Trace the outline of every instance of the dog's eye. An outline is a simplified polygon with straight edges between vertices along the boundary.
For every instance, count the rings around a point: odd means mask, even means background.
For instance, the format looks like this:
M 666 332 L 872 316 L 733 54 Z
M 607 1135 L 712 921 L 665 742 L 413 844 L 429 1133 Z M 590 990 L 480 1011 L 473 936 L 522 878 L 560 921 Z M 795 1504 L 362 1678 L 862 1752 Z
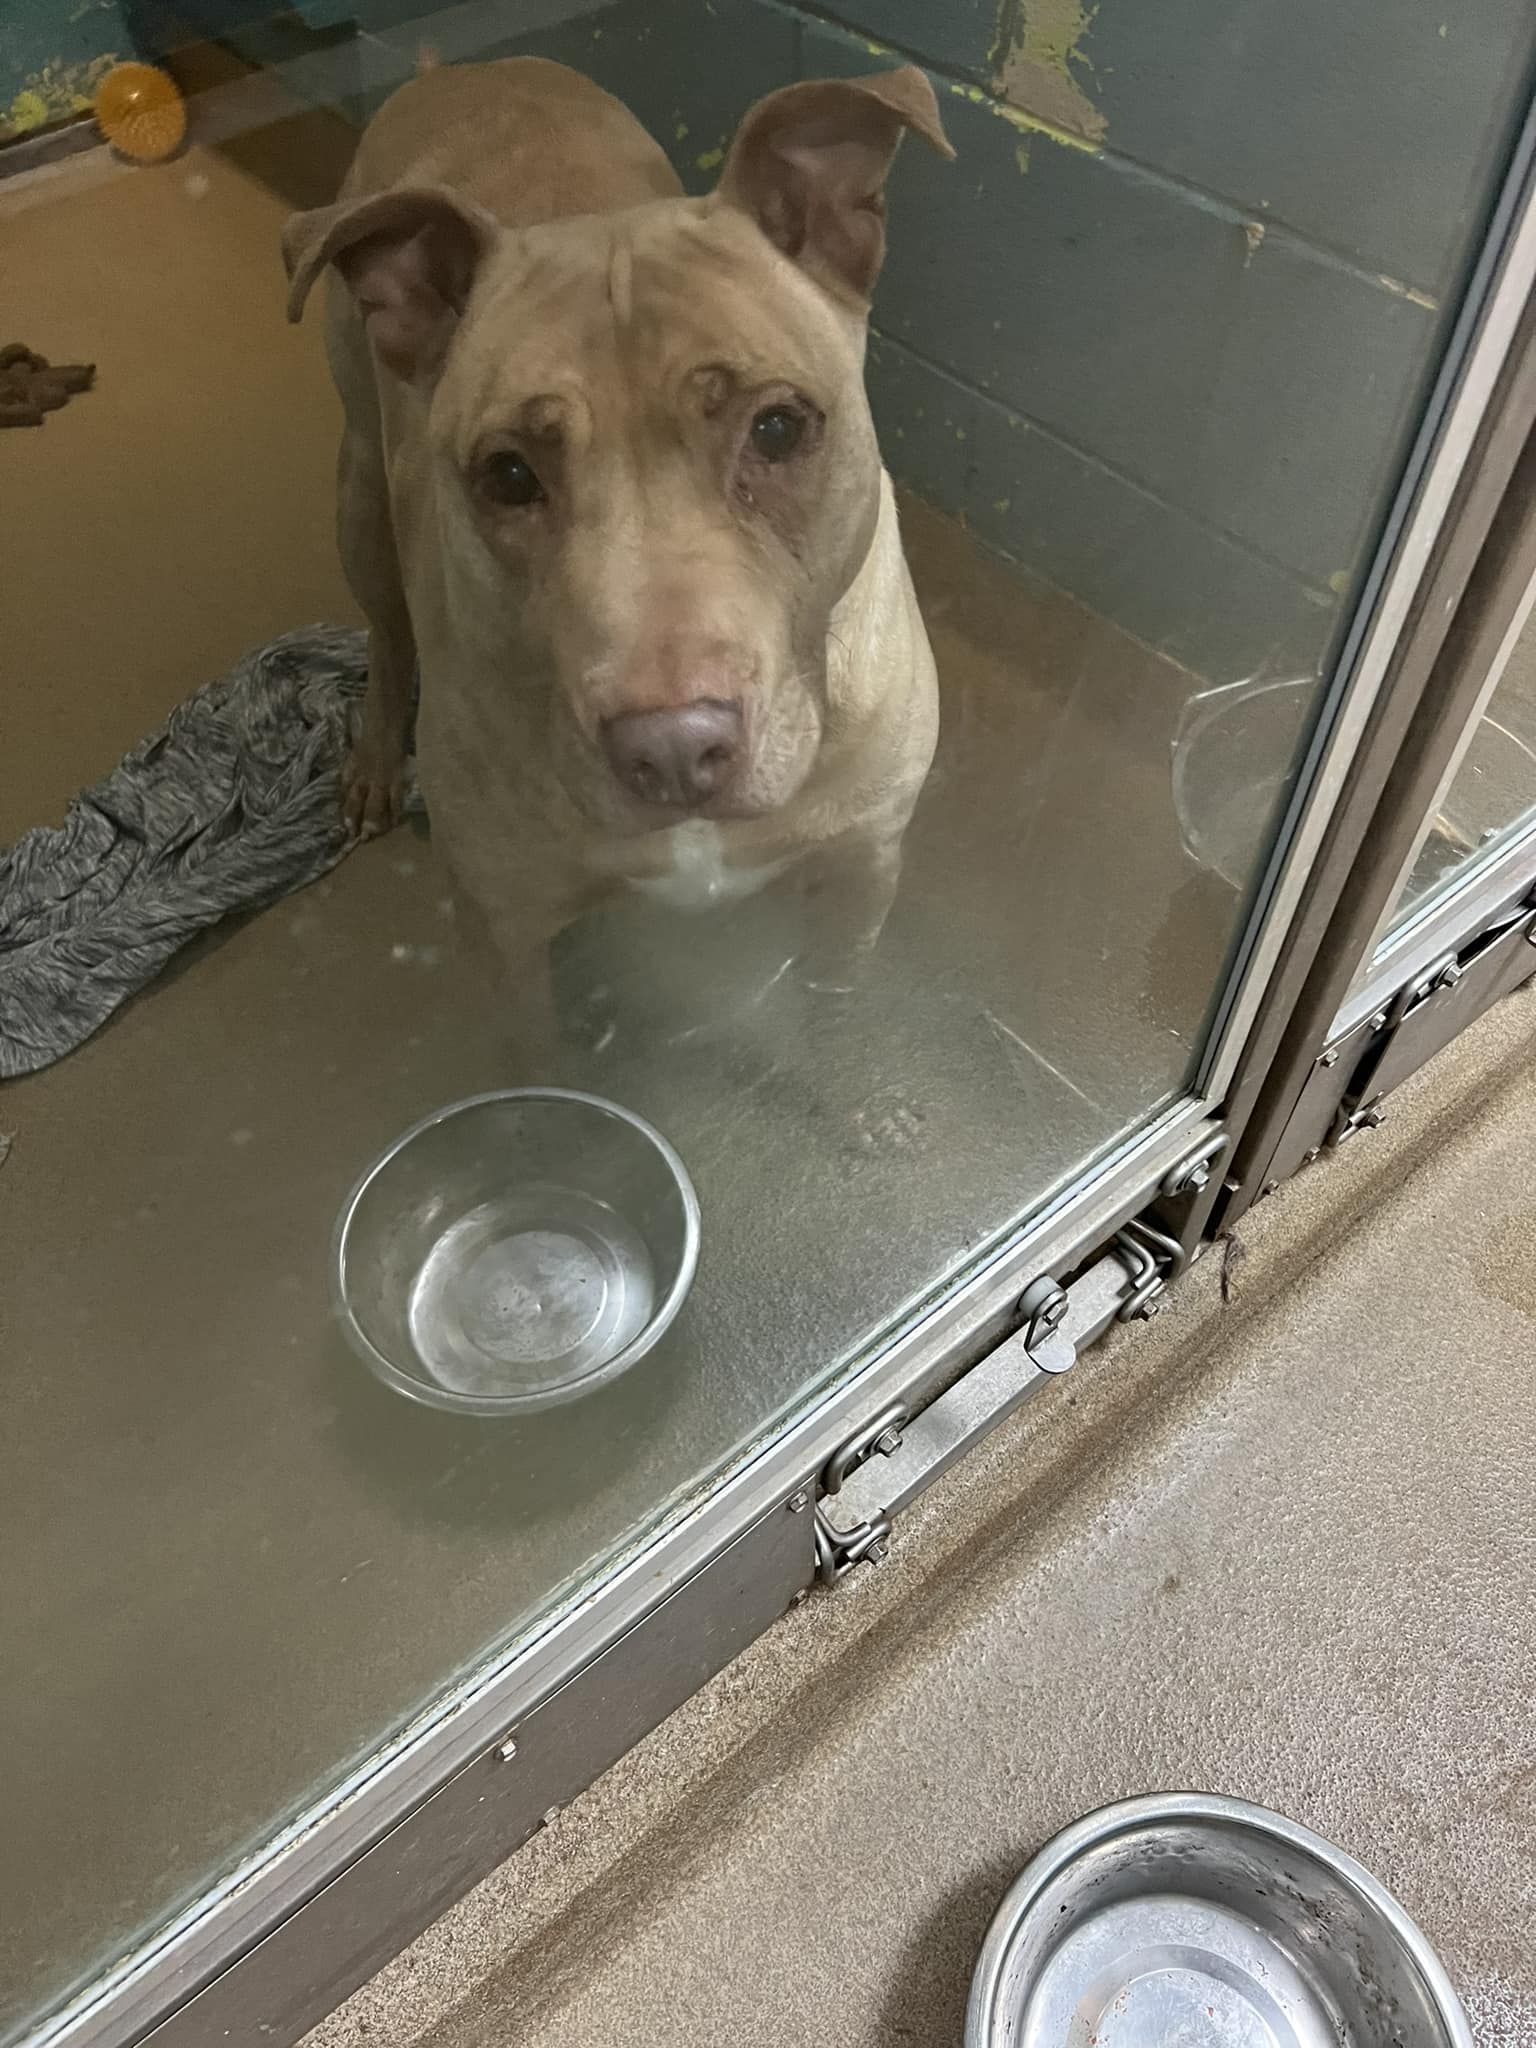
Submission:
M 804 436 L 806 423 L 802 414 L 785 406 L 772 406 L 758 413 L 751 424 L 750 437 L 753 449 L 764 460 L 772 463 L 786 460 L 800 444 Z
M 528 506 L 543 500 L 545 493 L 536 473 L 522 456 L 512 451 L 500 451 L 489 456 L 481 467 L 481 482 L 486 493 L 495 503 L 516 507 Z

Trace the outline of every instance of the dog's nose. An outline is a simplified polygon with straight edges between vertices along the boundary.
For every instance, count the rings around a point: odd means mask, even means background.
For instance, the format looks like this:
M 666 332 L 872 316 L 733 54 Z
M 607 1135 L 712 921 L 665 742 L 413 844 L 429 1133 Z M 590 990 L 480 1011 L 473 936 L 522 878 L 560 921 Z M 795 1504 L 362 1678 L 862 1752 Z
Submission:
M 694 808 L 724 793 L 741 769 L 744 752 L 744 722 L 738 704 L 704 698 L 678 708 L 624 713 L 605 722 L 602 738 L 612 767 L 620 782 L 643 801 L 661 806 Z

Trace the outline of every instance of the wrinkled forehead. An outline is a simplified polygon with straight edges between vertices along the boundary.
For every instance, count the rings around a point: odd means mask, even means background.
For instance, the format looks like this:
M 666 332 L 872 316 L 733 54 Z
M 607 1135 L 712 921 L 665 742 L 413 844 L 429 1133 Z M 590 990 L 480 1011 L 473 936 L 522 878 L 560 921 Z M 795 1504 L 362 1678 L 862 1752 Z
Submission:
M 745 216 L 707 201 L 666 201 L 620 214 L 585 218 L 509 234 L 480 278 L 438 399 L 458 454 L 466 460 L 480 435 L 572 415 L 578 439 L 583 421 L 598 432 L 618 415 L 677 407 L 700 370 L 722 369 L 744 389 L 787 383 L 825 408 L 862 381 L 860 328 L 771 247 Z

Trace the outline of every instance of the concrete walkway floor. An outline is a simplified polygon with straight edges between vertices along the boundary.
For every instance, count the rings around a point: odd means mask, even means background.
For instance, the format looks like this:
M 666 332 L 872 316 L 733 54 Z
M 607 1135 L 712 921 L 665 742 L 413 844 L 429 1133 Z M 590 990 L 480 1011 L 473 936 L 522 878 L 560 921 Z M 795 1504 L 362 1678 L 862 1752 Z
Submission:
M 1313 1825 L 1357 1855 L 1394 1890 L 1436 1945 L 1469 2007 L 1480 2048 L 1529 2048 L 1536 2039 L 1536 1400 L 1536 993 L 1514 997 L 1395 1099 L 1394 1126 L 1305 1174 L 1246 1219 L 1240 1248 L 1203 1259 L 1158 1324 L 1105 1345 L 934 1489 L 901 1524 L 891 1563 L 814 1597 L 310 2037 L 314 2048 L 423 2042 L 433 2048 L 645 2048 L 958 2042 L 969 1974 L 988 1919 L 1011 1877 L 1054 1830 L 1099 1803 L 1156 1788 L 1193 1786 L 1258 1799 Z

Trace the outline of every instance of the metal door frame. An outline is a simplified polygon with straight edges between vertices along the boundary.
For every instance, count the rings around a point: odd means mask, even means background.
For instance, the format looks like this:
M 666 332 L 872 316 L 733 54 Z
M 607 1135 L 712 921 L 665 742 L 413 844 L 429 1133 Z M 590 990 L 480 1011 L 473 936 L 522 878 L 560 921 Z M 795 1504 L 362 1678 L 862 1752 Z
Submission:
M 1456 902 L 1483 877 L 1490 863 L 1478 848 L 1467 852 L 1450 875 L 1431 888 L 1396 929 L 1393 921 L 1413 870 L 1491 706 L 1519 640 L 1536 606 L 1536 555 L 1526 549 L 1526 573 L 1516 567 L 1512 611 L 1500 595 L 1479 604 L 1471 640 L 1460 657 L 1469 672 L 1481 677 L 1462 732 L 1458 735 L 1412 843 L 1388 891 L 1387 904 L 1357 976 L 1349 1007 L 1376 1007 L 1364 1001 L 1366 989 L 1404 979 L 1416 958 L 1428 959 L 1436 949 L 1435 932 L 1450 934 L 1466 922 L 1456 914 Z M 1506 500 L 1484 552 L 1494 549 L 1506 514 L 1531 500 L 1536 474 L 1528 460 L 1532 452 L 1529 443 L 1508 487 Z M 1524 836 L 1520 814 L 1495 833 L 1502 860 L 1516 840 Z M 1463 611 L 1477 603 L 1483 568 L 1481 557 L 1463 601 Z M 1454 624 L 1447 641 L 1447 651 L 1459 635 Z M 1517 533 L 1504 546 L 1518 549 L 1520 537 Z
M 1381 1009 L 1436 960 L 1457 949 L 1467 937 L 1520 902 L 1536 880 L 1536 819 L 1531 819 L 1487 860 L 1478 861 L 1462 886 L 1450 891 L 1424 916 L 1407 925 L 1399 937 L 1370 963 L 1370 972 L 1357 983 L 1335 1021 L 1330 1042 Z
M 1475 283 L 1439 381 L 1439 427 L 1433 446 L 1419 454 L 1415 505 L 1391 550 L 1395 568 L 1381 586 L 1389 595 L 1404 567 L 1413 570 L 1359 741 L 1301 887 L 1293 920 L 1278 939 L 1266 999 L 1232 1056 L 1222 1109 L 1235 1141 L 1225 1182 L 1205 1191 L 1181 1226 L 1190 1242 L 1230 1226 L 1268 1186 L 1280 1138 L 1366 961 L 1408 850 L 1476 704 L 1484 673 L 1467 662 L 1468 639 L 1481 626 L 1484 667 L 1524 595 L 1517 567 L 1499 580 L 1498 565 L 1510 560 L 1517 514 L 1509 491 L 1536 422 L 1536 112 L 1532 105 L 1480 261 L 1481 293 Z M 1390 622 L 1379 603 L 1360 644 L 1357 666 Z
M 1344 884 L 1375 825 L 1375 803 L 1405 743 L 1405 734 L 1531 422 L 1530 394 L 1509 367 L 1529 346 L 1529 307 L 1536 276 L 1536 109 L 1531 104 L 1359 603 L 1259 896 L 1260 907 L 1211 1036 L 1196 1086 L 1212 1099 L 1226 1099 L 1228 1124 L 1240 1133 L 1280 1043 L 1273 1020 L 1302 1001 L 1307 968 L 1321 948 Z M 1351 974 L 1364 950 L 1357 943 Z
M 1329 985 L 1343 978 L 1346 991 L 1318 1041 L 1301 1044 L 1302 1062 L 1276 1073 L 1270 1120 L 1249 1127 L 1234 1174 L 1244 1192 L 1266 1193 L 1320 1153 L 1383 1121 L 1382 1098 L 1504 994 L 1536 975 L 1536 817 L 1531 818 L 1488 858 L 1470 860 L 1468 874 L 1378 952 L 1371 951 L 1394 905 L 1429 811 L 1442 798 L 1448 767 L 1460 757 L 1469 726 L 1479 719 L 1536 590 L 1536 433 L 1533 427 L 1515 466 L 1440 653 L 1410 736 L 1379 806 L 1378 821 L 1351 875 L 1338 916 L 1334 952 L 1320 957 Z M 1222 1224 L 1240 1214 L 1240 1202 L 1230 1196 Z
M 1301 921 L 1312 926 L 1311 944 L 1298 943 L 1287 966 L 1295 989 L 1259 1027 L 1236 1073 L 1226 1111 L 1238 1133 L 1230 1175 L 1199 1227 L 1226 1228 L 1292 1167 L 1295 1148 L 1283 1141 L 1318 1063 L 1436 957 L 1528 887 L 1533 837 L 1523 834 L 1384 956 L 1381 974 L 1366 969 L 1408 857 L 1469 722 L 1477 715 L 1489 670 L 1522 607 L 1536 565 L 1536 522 L 1529 516 L 1536 462 L 1536 303 L 1527 303 L 1517 337 L 1399 658 L 1400 678 L 1362 752 L 1358 778 L 1339 815 L 1339 833 L 1321 859 Z
M 1498 690 L 1517 642 L 1536 615 L 1536 433 L 1534 429 L 1514 472 L 1441 657 L 1461 662 L 1464 685 L 1478 682 L 1465 727 L 1451 753 L 1412 848 L 1389 892 L 1386 910 L 1335 1026 L 1336 1033 L 1383 1007 L 1399 989 L 1488 918 L 1518 898 L 1536 876 L 1536 815 L 1511 820 L 1487 855 L 1477 850 L 1394 931 L 1391 920 L 1435 813 L 1444 804 L 1467 751 Z

